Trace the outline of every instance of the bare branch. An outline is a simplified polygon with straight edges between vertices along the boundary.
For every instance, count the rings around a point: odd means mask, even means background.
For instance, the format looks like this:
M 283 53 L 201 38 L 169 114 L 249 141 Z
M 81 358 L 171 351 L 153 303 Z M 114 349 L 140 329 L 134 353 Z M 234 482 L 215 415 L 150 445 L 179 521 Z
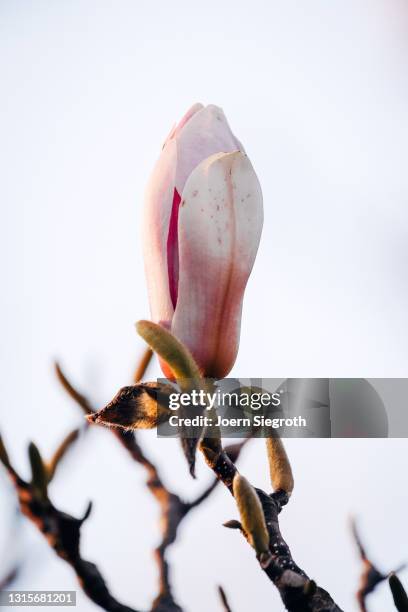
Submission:
M 175 601 L 172 592 L 169 575 L 169 567 L 167 559 L 167 550 L 176 540 L 180 524 L 189 512 L 207 499 L 217 485 L 217 480 L 209 485 L 196 499 L 190 502 L 181 500 L 179 496 L 169 490 L 165 485 L 155 465 L 146 455 L 138 443 L 134 432 L 126 432 L 120 429 L 111 429 L 112 432 L 134 460 L 143 466 L 148 474 L 146 485 L 159 504 L 160 510 L 161 541 L 155 552 L 155 557 L 159 572 L 159 592 L 153 603 L 152 612 L 174 612 L 182 610 Z
M 212 493 L 219 483 L 218 479 L 214 479 L 209 486 L 205 489 L 203 491 L 199 496 L 187 504 L 189 509 L 189 510 L 194 508 L 198 506 L 208 498 L 211 493 Z
M 86 397 L 77 391 L 69 381 L 57 364 L 56 369 L 58 377 L 64 388 L 88 416 L 88 422 L 95 424 L 118 425 L 110 430 L 134 461 L 140 464 L 146 469 L 148 476 L 146 485 L 159 504 L 160 509 L 161 541 L 155 552 L 155 557 L 159 572 L 159 592 L 153 603 L 152 612 L 178 612 L 182 610 L 175 601 L 172 592 L 169 577 L 169 567 L 167 559 L 167 549 L 176 539 L 179 525 L 189 511 L 198 506 L 211 494 L 218 482 L 214 481 L 194 500 L 185 503 L 165 486 L 154 463 L 148 458 L 138 442 L 135 433 L 128 429 L 137 421 L 145 427 L 157 424 L 158 402 L 158 396 L 157 389 L 152 389 L 152 385 L 157 388 L 157 383 L 141 383 L 134 386 L 122 388 L 112 402 L 106 408 L 96 412 Z M 135 376 L 141 379 L 151 357 L 150 350 L 143 357 Z M 234 445 L 233 453 L 239 454 L 241 445 Z M 160 388 L 160 393 L 167 391 Z
M 181 519 L 175 519 L 182 514 L 184 517 L 185 511 L 182 503 L 177 496 L 173 496 L 165 487 L 154 464 L 146 455 L 140 446 L 133 431 L 128 431 L 122 428 L 116 428 L 109 429 L 133 460 L 143 466 L 148 473 L 147 486 L 160 505 L 161 510 L 162 542 L 155 552 L 155 557 L 159 571 L 159 593 L 153 603 L 152 611 L 159 612 L 177 612 L 181 610 L 174 600 L 171 590 L 168 574 L 169 570 L 165 557 L 166 549 L 175 539 L 178 525 Z M 88 421 L 93 424 L 104 424 L 102 420 L 97 418 L 98 413 L 93 407 L 86 397 L 77 391 L 68 379 L 58 364 L 56 364 L 56 371 L 58 378 L 67 392 L 76 402 L 88 417 Z M 146 355 L 141 359 L 146 364 L 141 363 L 136 373 L 140 378 L 148 362 Z
M 37 486 L 34 481 L 38 478 L 39 453 L 34 450 L 34 445 L 30 445 L 31 460 L 36 476 L 30 484 L 20 477 L 12 466 L 5 451 L 1 453 L 0 458 L 8 473 L 16 489 L 21 511 L 39 530 L 45 537 L 58 556 L 65 561 L 73 568 L 84 591 L 92 601 L 109 612 L 137 612 L 136 610 L 120 603 L 113 597 L 96 565 L 83 559 L 80 552 L 80 533 L 82 525 L 89 515 L 90 511 L 89 505 L 83 519 L 78 519 L 59 510 L 53 505 L 45 491 Z M 0 448 L 5 450 L 4 444 L 0 441 Z
M 136 384 L 142 381 L 143 378 L 149 365 L 153 355 L 153 351 L 148 347 L 143 354 L 136 367 L 133 378 L 133 382 Z
M 108 406 L 113 407 L 116 415 L 108 414 L 107 408 L 96 412 L 88 400 L 82 394 L 77 391 L 58 367 L 57 374 L 65 389 L 89 416 L 88 421 L 95 424 L 104 424 L 105 420 L 110 426 L 115 421 L 123 421 L 123 402 L 124 398 L 128 415 L 126 429 L 124 423 L 120 422 L 121 428 L 115 427 L 110 429 L 111 432 L 134 460 L 145 468 L 148 476 L 146 484 L 151 493 L 157 501 L 160 507 L 161 541 L 155 552 L 155 557 L 159 572 L 159 593 L 154 601 L 152 611 L 157 612 L 177 612 L 181 610 L 175 601 L 172 592 L 169 577 L 169 568 L 167 558 L 167 549 L 176 540 L 179 526 L 187 514 L 206 500 L 218 484 L 218 478 L 209 484 L 201 494 L 191 501 L 184 501 L 166 487 L 156 467 L 143 450 L 138 442 L 134 431 L 129 431 L 129 421 L 136 416 L 140 420 L 141 405 L 154 400 L 156 413 L 158 395 L 157 390 L 151 388 L 152 383 L 141 383 L 133 387 L 122 389 Z M 228 446 L 226 452 L 236 461 L 247 440 Z M 137 376 L 141 378 L 149 358 L 145 355 L 139 368 Z M 153 412 L 143 410 L 142 418 L 146 418 L 146 414 Z M 135 389 L 140 391 L 135 394 Z
M 93 408 L 89 400 L 76 389 L 73 387 L 66 377 L 59 363 L 55 362 L 54 366 L 57 377 L 59 381 L 65 390 L 68 394 L 79 406 L 85 414 L 93 413 Z
M 29 459 L 31 467 L 32 477 L 31 484 L 37 495 L 40 499 L 47 499 L 47 486 L 48 484 L 46 467 L 39 450 L 35 444 L 32 441 L 29 445 L 28 450 Z
M 307 609 L 311 612 L 341 612 L 339 606 L 334 602 L 329 593 L 310 580 L 304 571 L 297 566 L 293 559 L 289 548 L 284 540 L 280 531 L 278 516 L 283 506 L 287 503 L 289 498 L 287 493 L 281 489 L 270 495 L 259 489 L 255 489 L 261 503 L 269 536 L 269 549 L 272 558 L 270 563 L 263 570 L 271 581 L 275 584 L 288 611 L 293 612 L 303 612 Z M 223 448 L 219 440 L 205 438 L 199 445 L 208 465 L 233 495 L 233 482 L 237 469 Z M 239 528 L 238 522 L 232 525 L 228 522 L 227 527 Z M 262 558 L 258 559 L 262 568 Z
M 218 592 L 223 606 L 224 612 L 232 612 L 231 608 L 228 601 L 226 594 L 222 586 L 220 584 L 218 587 Z
M 367 556 L 366 551 L 362 543 L 361 539 L 357 530 L 356 522 L 355 519 L 351 519 L 350 522 L 350 526 L 352 534 L 354 540 L 359 553 L 360 557 L 363 562 L 367 562 Z
M 340 608 L 334 602 L 328 593 L 319 587 L 310 588 L 310 581 L 304 571 L 299 568 L 293 560 L 289 548 L 282 538 L 279 527 L 278 515 L 282 508 L 288 501 L 293 484 L 288 469 L 289 462 L 285 453 L 283 464 L 288 491 L 280 489 L 269 495 L 258 489 L 253 492 L 259 497 L 269 539 L 269 549 L 267 553 L 271 558 L 266 566 L 262 555 L 258 553 L 258 559 L 265 572 L 279 590 L 282 600 L 290 612 L 303 612 L 307 610 L 314 612 L 339 612 Z M 146 321 L 139 321 L 136 325 L 136 329 L 146 342 L 170 367 L 182 391 L 190 391 L 191 384 L 198 390 L 204 385 L 199 369 L 188 349 L 170 332 L 159 325 Z M 211 438 L 204 433 L 197 440 L 208 465 L 233 495 L 233 483 L 238 470 L 223 448 L 219 436 Z M 281 452 L 280 459 L 284 458 Z M 250 534 L 253 540 L 254 533 Z
M 353 518 L 351 521 L 351 531 L 362 563 L 362 567 L 358 589 L 356 593 L 356 598 L 361 612 L 367 612 L 366 601 L 367 596 L 374 591 L 379 584 L 387 578 L 387 576 L 378 570 L 372 562 L 368 559 L 367 554 L 357 530 L 356 522 Z
M 356 594 L 356 598 L 361 612 L 367 612 L 366 599 L 369 594 L 373 592 L 380 583 L 387 579 L 388 575 L 378 570 L 368 557 L 360 536 L 357 529 L 356 522 L 353 518 L 350 525 L 353 537 L 362 562 L 362 568 L 359 585 Z M 405 566 L 403 565 L 394 571 L 394 575 L 397 572 L 402 570 Z
M 7 588 L 11 586 L 18 576 L 20 572 L 20 566 L 16 566 L 6 573 L 7 574 L 0 579 L 0 592 L 7 589 Z
M 62 441 L 55 451 L 53 455 L 49 461 L 46 465 L 48 482 L 51 482 L 55 475 L 56 471 L 60 464 L 60 463 L 67 453 L 71 448 L 74 443 L 79 438 L 80 430 L 82 429 L 78 428 L 71 431 Z

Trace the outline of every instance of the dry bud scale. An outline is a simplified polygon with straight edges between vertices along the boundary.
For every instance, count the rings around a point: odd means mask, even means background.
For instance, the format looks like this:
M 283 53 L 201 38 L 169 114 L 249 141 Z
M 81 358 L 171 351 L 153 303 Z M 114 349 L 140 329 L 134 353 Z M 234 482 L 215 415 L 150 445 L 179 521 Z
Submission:
M 159 424 L 167 421 L 171 413 L 168 407 L 168 399 L 173 389 L 166 385 L 147 382 L 121 388 L 111 402 L 99 411 L 88 414 L 86 418 L 89 422 L 122 428 L 126 430 L 145 429 L 149 429 L 156 428 Z
M 170 330 L 191 352 L 204 376 L 219 378 L 226 376 L 233 366 L 238 350 L 242 304 L 246 285 L 257 253 L 263 222 L 262 192 L 256 174 L 240 143 L 233 134 L 221 109 L 212 105 L 205 107 L 196 103 L 167 137 L 147 188 L 143 224 L 144 256 L 152 320 Z M 162 368 L 166 376 L 173 378 L 171 370 L 162 360 Z

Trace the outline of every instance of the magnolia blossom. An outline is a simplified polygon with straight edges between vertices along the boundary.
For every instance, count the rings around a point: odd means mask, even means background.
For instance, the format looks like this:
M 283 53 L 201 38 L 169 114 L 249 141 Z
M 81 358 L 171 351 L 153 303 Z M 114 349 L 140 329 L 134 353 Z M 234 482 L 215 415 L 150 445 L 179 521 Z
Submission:
M 219 378 L 226 376 L 233 366 L 238 351 L 242 305 L 245 287 L 253 265 L 258 247 L 263 223 L 262 193 L 258 179 L 241 144 L 232 133 L 222 110 L 216 106 L 195 104 L 172 130 L 166 140 L 149 182 L 146 194 L 143 227 L 144 257 L 152 319 L 172 331 L 190 350 L 205 376 Z M 161 364 L 165 375 L 171 377 L 171 372 L 166 364 Z

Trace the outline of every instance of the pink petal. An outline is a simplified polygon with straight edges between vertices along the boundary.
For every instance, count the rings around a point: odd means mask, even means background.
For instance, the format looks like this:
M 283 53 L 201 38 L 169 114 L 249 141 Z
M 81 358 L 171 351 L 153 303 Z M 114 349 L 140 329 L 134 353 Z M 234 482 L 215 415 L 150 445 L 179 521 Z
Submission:
M 177 300 L 178 288 L 179 266 L 178 247 L 178 220 L 181 197 L 175 188 L 174 190 L 173 201 L 169 226 L 169 230 L 167 244 L 167 258 L 168 274 L 170 295 L 173 306 L 175 308 Z
M 176 188 L 180 194 L 183 190 L 187 179 L 195 167 L 205 159 L 216 153 L 243 150 L 242 146 L 232 133 L 222 109 L 212 105 L 210 105 L 194 113 L 184 125 L 182 129 L 177 129 L 176 137 L 178 156 L 176 179 Z
M 169 229 L 174 195 L 174 189 L 177 159 L 177 149 L 175 140 L 171 140 L 163 150 L 150 178 L 147 188 L 145 198 L 144 212 L 142 224 L 142 235 L 146 277 L 147 282 L 151 314 L 153 320 L 169 327 L 174 312 L 169 289 L 168 266 L 167 258 Z
M 177 136 L 181 130 L 194 114 L 204 108 L 202 104 L 196 103 L 187 111 L 178 124 L 174 124 L 163 145 L 163 149 L 170 140 Z
M 204 106 L 200 103 L 195 103 L 185 114 L 176 126 L 175 135 L 177 137 L 181 131 L 191 118 L 197 113 L 203 109 L 204 109 Z
M 263 223 L 262 195 L 258 179 L 246 155 L 240 152 L 226 154 L 216 154 L 205 160 L 194 170 L 186 183 L 179 212 L 178 232 L 179 236 L 179 274 L 178 297 L 171 329 L 179 339 L 187 345 L 206 376 L 221 378 L 227 375 L 232 368 L 238 350 L 242 304 L 245 287 L 253 265 L 258 247 Z

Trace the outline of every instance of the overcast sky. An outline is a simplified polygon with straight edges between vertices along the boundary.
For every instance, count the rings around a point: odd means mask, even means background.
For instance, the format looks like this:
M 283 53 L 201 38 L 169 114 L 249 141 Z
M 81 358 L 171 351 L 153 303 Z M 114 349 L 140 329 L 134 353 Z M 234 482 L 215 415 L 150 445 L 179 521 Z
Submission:
M 405 0 L 217 1 L 87 0 L 53 1 L 1 0 L 0 10 L 1 250 L 2 272 L 1 429 L 17 466 L 26 474 L 25 444 L 33 437 L 46 454 L 69 428 L 81 422 L 81 416 L 60 391 L 52 375 L 52 358 L 59 357 L 77 384 L 101 406 L 126 382 L 143 347 L 134 330 L 134 321 L 149 316 L 141 256 L 140 221 L 143 192 L 150 171 L 172 124 L 196 101 L 221 105 L 257 170 L 264 194 L 265 222 L 261 246 L 245 299 L 240 353 L 232 374 L 243 377 L 338 376 L 367 377 L 406 377 L 408 369 L 407 284 L 408 236 L 408 10 Z M 385 572 L 407 558 L 406 512 L 408 499 L 401 474 L 406 464 L 406 440 L 360 441 L 291 441 L 287 444 L 296 477 L 295 494 L 282 515 L 282 527 L 297 562 L 347 610 L 352 610 L 359 568 L 347 527 L 349 513 L 358 514 L 367 546 Z M 155 593 L 156 574 L 150 551 L 157 541 L 156 508 L 143 486 L 144 472 L 129 461 L 109 433 L 97 430 L 81 442 L 53 487 L 52 498 L 60 508 L 79 515 L 90 498 L 95 502 L 94 516 L 84 529 L 83 554 L 100 565 L 117 597 L 145 610 Z M 192 612 L 217 610 L 215 584 L 224 584 L 235 612 L 281 610 L 277 592 L 260 571 L 247 544 L 220 524 L 237 516 L 233 501 L 222 488 L 184 525 L 171 555 L 177 600 Z M 76 589 L 73 572 L 54 555 L 30 525 L 11 538 L 30 549 L 26 570 L 16 587 L 29 589 Z M 205 466 L 199 465 L 199 482 L 191 482 L 176 442 L 159 440 L 151 433 L 141 436 L 175 490 L 189 498 L 210 478 Z M 246 451 L 240 467 L 254 484 L 268 488 L 267 469 L 262 442 L 254 442 Z M 373 612 L 392 608 L 386 584 L 369 605 Z M 81 612 L 97 608 L 80 596 Z M 11 550 L 7 533 L 0 536 L 1 548 Z M 156 365 L 148 374 L 152 379 L 160 373 Z

